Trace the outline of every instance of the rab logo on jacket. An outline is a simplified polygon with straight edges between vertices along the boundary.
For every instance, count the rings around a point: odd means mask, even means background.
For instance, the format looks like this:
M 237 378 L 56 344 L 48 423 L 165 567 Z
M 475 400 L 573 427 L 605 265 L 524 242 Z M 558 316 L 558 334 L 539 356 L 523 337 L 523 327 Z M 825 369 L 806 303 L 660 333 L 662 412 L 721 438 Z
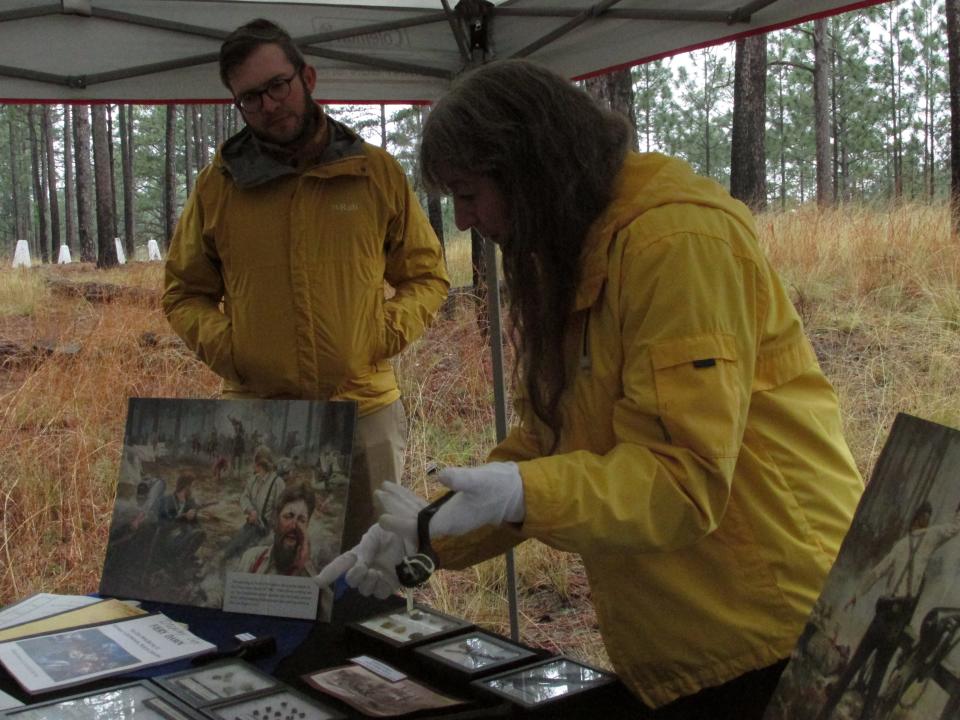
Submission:
M 343 202 L 340 202 L 331 204 L 331 208 L 336 211 L 343 212 L 354 212 L 359 210 L 359 204 L 354 202 L 349 203 Z

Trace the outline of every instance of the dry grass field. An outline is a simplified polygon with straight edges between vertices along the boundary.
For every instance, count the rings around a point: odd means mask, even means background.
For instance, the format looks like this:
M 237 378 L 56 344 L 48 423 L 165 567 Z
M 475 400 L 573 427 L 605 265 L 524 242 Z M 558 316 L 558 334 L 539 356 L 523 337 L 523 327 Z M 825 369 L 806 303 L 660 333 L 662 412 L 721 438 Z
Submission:
M 162 273 L 159 263 L 133 263 L 105 273 L 81 264 L 12 269 L 7 258 L 0 269 L 0 606 L 37 591 L 87 593 L 97 588 L 117 477 L 128 397 L 217 397 L 220 382 L 174 338 L 157 306 Z M 891 209 L 848 208 L 826 212 L 811 208 L 759 217 L 762 242 L 794 298 L 824 368 L 842 398 L 846 435 L 863 474 L 867 478 L 897 411 L 960 427 L 960 258 L 944 206 L 906 205 Z M 424 492 L 428 463 L 459 464 L 479 462 L 494 443 L 489 354 L 469 304 L 440 319 L 426 336 L 396 361 L 412 429 L 407 464 L 407 484 Z M 604 664 L 605 660 L 589 601 L 589 590 L 578 559 L 531 541 L 516 550 L 523 640 Z M 463 573 L 441 573 L 422 594 L 424 601 L 502 632 L 508 629 L 503 562 L 497 559 Z M 469 250 L 462 238 L 452 243 L 448 257 L 456 285 L 467 283 Z

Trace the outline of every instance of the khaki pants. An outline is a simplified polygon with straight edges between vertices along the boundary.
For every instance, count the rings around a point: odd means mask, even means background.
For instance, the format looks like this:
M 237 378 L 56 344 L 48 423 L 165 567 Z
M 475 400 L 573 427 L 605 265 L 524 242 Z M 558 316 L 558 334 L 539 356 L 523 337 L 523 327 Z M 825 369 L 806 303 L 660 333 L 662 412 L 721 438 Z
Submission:
M 373 492 L 385 481 L 400 482 L 403 470 L 404 455 L 407 439 L 407 421 L 402 402 L 398 400 L 390 405 L 369 415 L 359 418 L 356 431 L 342 547 L 344 551 L 356 545 L 366 531 L 377 519 L 378 513 L 374 506 Z

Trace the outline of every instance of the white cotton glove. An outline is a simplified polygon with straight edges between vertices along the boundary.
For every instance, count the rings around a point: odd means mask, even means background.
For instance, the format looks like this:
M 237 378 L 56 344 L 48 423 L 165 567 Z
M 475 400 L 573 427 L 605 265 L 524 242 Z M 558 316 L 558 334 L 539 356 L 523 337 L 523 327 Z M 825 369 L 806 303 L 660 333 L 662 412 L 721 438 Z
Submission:
M 523 486 L 518 467 L 514 462 L 495 462 L 471 468 L 446 468 L 437 475 L 439 482 L 457 493 L 437 511 L 430 523 L 430 537 L 434 538 L 450 535 L 462 535 L 483 526 L 522 522 L 525 516 Z M 412 493 L 402 488 L 398 492 L 390 488 L 390 497 L 378 495 L 385 511 L 379 522 L 382 527 L 416 543 L 416 516 L 425 503 Z M 415 501 L 422 503 L 418 508 Z
M 378 522 L 384 529 L 397 534 L 407 543 L 411 546 L 418 547 L 417 520 L 419 512 L 427 506 L 428 502 L 410 490 L 394 482 L 385 481 L 379 489 L 375 491 L 375 499 L 383 511 Z
M 326 565 L 314 579 L 322 587 L 329 585 L 345 572 L 345 582 L 365 596 L 373 595 L 378 598 L 383 599 L 396 592 L 401 586 L 396 574 L 396 566 L 406 556 L 416 552 L 416 543 L 409 544 L 400 536 L 384 529 L 378 524 L 373 524 L 363 536 L 361 540 L 355 547 L 339 556 Z

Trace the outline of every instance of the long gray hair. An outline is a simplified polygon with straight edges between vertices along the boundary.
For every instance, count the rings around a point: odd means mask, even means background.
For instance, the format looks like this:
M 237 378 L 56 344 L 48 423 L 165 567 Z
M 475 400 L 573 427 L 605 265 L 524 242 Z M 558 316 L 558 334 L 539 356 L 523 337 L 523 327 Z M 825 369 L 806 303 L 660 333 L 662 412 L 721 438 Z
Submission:
M 629 148 L 631 132 L 628 122 L 621 116 L 601 108 L 591 97 L 562 77 L 528 60 L 506 60 L 488 64 L 463 75 L 435 105 L 424 124 L 420 154 L 420 168 L 424 183 L 430 189 L 449 194 L 445 181 L 451 172 L 474 172 L 491 178 L 504 197 L 509 215 L 509 232 L 501 247 L 513 331 L 510 336 L 518 357 L 517 367 L 534 414 L 550 428 L 556 450 L 562 423 L 559 404 L 566 377 L 563 342 L 580 275 L 580 256 L 587 230 L 610 201 L 612 184 Z

